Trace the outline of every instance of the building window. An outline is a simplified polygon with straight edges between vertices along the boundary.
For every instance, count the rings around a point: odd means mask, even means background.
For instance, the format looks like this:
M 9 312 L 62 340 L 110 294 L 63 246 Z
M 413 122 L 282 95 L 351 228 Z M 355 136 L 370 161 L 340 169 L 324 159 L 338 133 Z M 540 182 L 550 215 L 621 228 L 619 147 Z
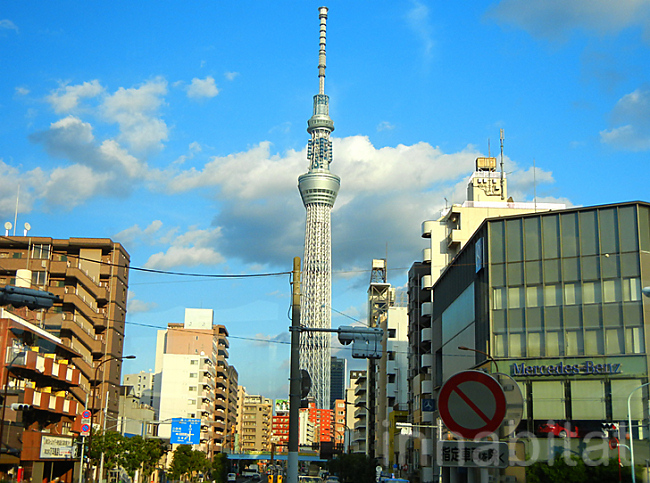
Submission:
M 602 297 L 604 303 L 610 303 L 617 302 L 622 300 L 621 293 L 621 288 L 620 279 L 614 279 L 610 280 L 603 280 Z
M 192 392 L 196 392 L 197 390 L 197 386 L 189 386 L 188 389 L 188 391 Z
M 505 294 L 505 288 L 503 287 L 493 288 L 493 310 L 499 310 L 505 308 L 504 304 Z
M 538 307 L 542 305 L 542 286 L 530 286 L 526 288 L 526 307 Z
M 392 339 L 396 338 L 396 329 L 390 329 L 389 327 L 388 332 L 388 338 Z
M 190 373 L 189 376 L 191 378 L 196 378 L 198 377 L 198 373 Z
M 198 365 L 198 360 L 190 360 L 190 365 Z
M 521 308 L 524 306 L 523 301 L 523 287 L 508 287 L 508 308 L 513 309 L 517 308 Z
M 36 272 L 32 272 L 32 278 L 31 283 L 34 285 L 45 285 L 46 283 L 46 277 L 47 273 L 44 271 L 34 271 Z
M 35 244 L 32 248 L 32 259 L 50 259 L 50 245 L 44 244 Z
M 625 328 L 625 339 L 626 353 L 631 354 L 639 354 L 645 352 L 644 342 L 643 337 L 643 327 Z
M 583 296 L 583 304 L 600 304 L 602 299 L 601 298 L 601 286 L 599 282 L 585 282 L 582 284 Z
M 623 280 L 623 301 L 627 302 L 630 301 L 637 301 L 641 300 L 641 283 L 639 278 L 628 278 Z
M 569 283 L 564 285 L 564 301 L 565 305 L 577 305 L 581 304 L 581 296 L 580 285 L 576 283 Z

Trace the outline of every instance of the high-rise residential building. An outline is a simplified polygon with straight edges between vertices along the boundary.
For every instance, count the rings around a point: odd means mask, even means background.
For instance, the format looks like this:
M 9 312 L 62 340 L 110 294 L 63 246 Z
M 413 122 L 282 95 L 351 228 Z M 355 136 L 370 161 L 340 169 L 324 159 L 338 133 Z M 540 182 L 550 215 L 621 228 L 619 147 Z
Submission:
M 270 452 L 271 448 L 272 424 L 272 417 L 273 405 L 271 399 L 258 395 L 253 395 L 245 394 L 243 398 L 243 404 L 240 409 L 241 417 L 241 426 L 239 430 L 241 451 L 245 453 L 248 452 Z
M 114 430 L 118 416 L 125 319 L 127 300 L 129 255 L 121 245 L 109 239 L 77 238 L 64 239 L 30 236 L 11 236 L 0 239 L 0 285 L 11 285 L 48 291 L 60 297 L 63 303 L 56 303 L 47 311 L 20 309 L 17 314 L 57 338 L 74 353 L 69 362 L 80 371 L 79 384 L 67 390 L 69 394 L 81 403 L 80 410 L 88 399 L 88 408 L 96 411 L 94 422 L 109 430 Z M 95 388 L 95 400 L 90 396 Z
M 159 421 L 169 421 L 173 418 L 197 418 L 201 420 L 200 443 L 196 448 L 211 456 L 217 452 L 222 451 L 226 437 L 226 426 L 228 405 L 228 333 L 225 325 L 213 325 L 213 311 L 209 309 L 195 309 L 187 308 L 185 312 L 185 319 L 183 324 L 174 323 L 168 324 L 168 328 L 158 332 L 154 386 L 154 401 L 157 405 Z M 171 433 L 171 425 L 162 423 L 158 431 L 161 437 L 169 437 Z
M 392 468 L 395 461 L 395 449 L 391 444 L 395 434 L 400 430 L 395 426 L 395 422 L 400 422 L 407 413 L 408 407 L 408 319 L 406 299 L 406 292 L 391 287 L 388 292 L 388 309 L 379 316 L 378 324 L 383 330 L 382 355 L 375 365 L 377 385 L 376 389 L 375 422 L 376 434 L 375 457 L 388 468 Z
M 133 374 L 127 374 L 123 375 L 123 386 L 127 386 L 133 389 L 127 393 L 138 398 L 143 403 L 153 407 L 154 394 L 154 372 L 140 371 L 139 373 Z
M 331 382 L 330 387 L 330 399 L 331 401 L 330 408 L 334 409 L 336 400 L 337 401 L 345 398 L 345 394 L 347 374 L 347 359 L 331 356 L 331 369 L 330 378 Z
M 352 370 L 350 373 L 350 391 L 353 395 L 353 399 L 352 404 L 346 404 L 348 413 L 346 418 L 350 427 L 353 428 L 352 434 L 350 441 L 352 452 L 357 453 L 366 453 L 368 445 L 368 434 L 367 427 L 369 423 L 367 401 L 367 393 L 368 383 L 366 370 Z M 352 416 L 354 423 L 350 426 L 350 416 Z
M 337 399 L 333 406 L 333 438 L 336 452 L 345 452 L 346 447 L 346 443 L 349 437 L 348 432 L 346 418 L 346 399 Z
M 334 129 L 333 121 L 329 116 L 329 98 L 324 91 L 326 62 L 326 25 L 328 8 L 319 7 L 320 30 L 318 74 L 319 78 L 319 93 L 314 96 L 312 117 L 308 121 L 307 131 L 311 136 L 307 147 L 308 172 L 299 177 L 299 189 L 306 212 L 306 222 L 304 255 L 301 282 L 301 323 L 304 327 L 331 329 L 331 211 L 336 199 L 340 185 L 340 178 L 329 171 L 332 160 L 332 142 L 329 136 Z M 325 332 L 301 333 L 300 344 L 300 366 L 309 372 L 312 382 L 311 395 L 319 408 L 330 408 L 330 359 L 331 353 L 330 334 Z
M 237 430 L 238 402 L 238 372 L 234 366 L 229 365 L 227 369 L 226 389 L 227 397 L 226 424 L 224 451 L 233 453 L 235 449 Z

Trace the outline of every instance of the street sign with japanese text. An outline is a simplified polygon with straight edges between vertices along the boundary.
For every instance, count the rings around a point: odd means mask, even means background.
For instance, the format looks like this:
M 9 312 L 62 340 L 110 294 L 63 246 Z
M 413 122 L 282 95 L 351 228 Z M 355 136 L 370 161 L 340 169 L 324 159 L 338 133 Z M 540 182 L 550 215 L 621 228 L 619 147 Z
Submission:
M 509 466 L 509 453 L 508 444 L 504 442 L 478 441 L 450 441 L 440 440 L 436 443 L 438 448 L 437 460 L 438 466 L 455 467 L 473 467 L 496 468 L 505 468 Z
M 172 418 L 170 444 L 200 444 L 200 419 L 182 418 Z

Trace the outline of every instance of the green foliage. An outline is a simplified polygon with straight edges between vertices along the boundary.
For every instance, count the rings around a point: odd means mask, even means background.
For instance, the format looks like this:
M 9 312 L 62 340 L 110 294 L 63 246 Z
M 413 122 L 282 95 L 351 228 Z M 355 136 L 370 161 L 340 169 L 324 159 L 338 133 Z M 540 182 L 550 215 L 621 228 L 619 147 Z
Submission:
M 550 466 L 546 461 L 537 462 L 528 467 L 526 473 L 526 482 L 531 483 L 576 483 L 589 482 L 610 483 L 619 483 L 619 465 L 617 459 L 610 459 L 608 465 L 602 465 L 594 466 L 586 465 L 580 457 L 573 455 L 567 460 L 560 455 L 558 455 Z M 631 478 L 631 468 L 627 466 L 620 468 L 621 479 L 628 482 Z
M 178 480 L 182 478 L 193 482 L 198 480 L 198 473 L 207 473 L 211 466 L 209 461 L 203 452 L 194 450 L 188 445 L 181 445 L 175 450 L 170 468 L 170 475 L 171 479 Z
M 103 452 L 104 456 L 104 467 L 108 469 L 123 467 L 132 479 L 135 475 L 136 470 L 142 469 L 143 478 L 148 478 L 156 467 L 165 450 L 164 445 L 160 440 L 152 439 L 146 440 L 138 436 L 128 438 L 113 430 L 102 433 L 93 434 L 90 457 L 97 465 Z
M 328 467 L 330 474 L 338 475 L 342 483 L 375 483 L 376 475 L 375 468 L 377 465 L 377 461 L 368 457 L 364 454 L 355 453 L 351 454 L 341 454 L 329 461 Z
M 226 483 L 227 477 L 228 472 L 230 467 L 227 454 L 223 453 L 219 453 L 214 456 L 212 463 L 212 479 L 217 483 Z

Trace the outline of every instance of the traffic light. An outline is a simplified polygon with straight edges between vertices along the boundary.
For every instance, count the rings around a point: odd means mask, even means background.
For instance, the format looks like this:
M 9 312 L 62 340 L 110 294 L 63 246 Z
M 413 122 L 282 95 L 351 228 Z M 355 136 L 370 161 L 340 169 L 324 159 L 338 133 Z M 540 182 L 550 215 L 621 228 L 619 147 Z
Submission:
M 339 342 L 344 345 L 352 344 L 352 358 L 380 358 L 382 354 L 382 347 L 383 329 L 376 327 L 363 327 L 341 326 L 338 330 L 338 334 Z
M 18 403 L 12 403 L 10 407 L 12 411 L 20 411 L 24 410 L 31 409 L 31 405 L 30 404 Z
M 309 373 L 306 369 L 301 369 L 300 372 L 301 397 L 302 400 L 307 397 L 310 391 L 312 385 L 312 381 Z
M 0 305 L 11 305 L 16 308 L 26 307 L 30 309 L 46 309 L 52 307 L 54 302 L 61 302 L 60 298 L 52 293 L 23 287 L 11 286 L 0 287 Z

